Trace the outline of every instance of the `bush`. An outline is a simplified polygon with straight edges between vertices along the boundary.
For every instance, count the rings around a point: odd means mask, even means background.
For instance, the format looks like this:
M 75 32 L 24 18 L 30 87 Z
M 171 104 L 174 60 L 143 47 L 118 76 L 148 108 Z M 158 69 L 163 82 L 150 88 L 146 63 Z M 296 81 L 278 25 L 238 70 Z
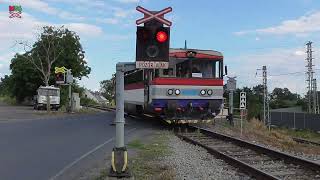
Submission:
M 80 100 L 80 105 L 82 106 L 93 105 L 97 105 L 99 104 L 91 99 L 83 97 L 82 96 Z
M 9 96 L 0 96 L 0 102 L 3 102 L 10 105 L 15 105 L 16 103 L 16 99 Z

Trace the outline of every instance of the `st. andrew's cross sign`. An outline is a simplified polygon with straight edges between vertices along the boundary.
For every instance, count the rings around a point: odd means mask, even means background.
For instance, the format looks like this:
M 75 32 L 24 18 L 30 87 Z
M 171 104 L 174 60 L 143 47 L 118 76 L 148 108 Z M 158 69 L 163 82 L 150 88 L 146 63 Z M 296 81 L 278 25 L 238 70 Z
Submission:
M 154 12 L 148 10 L 140 6 L 137 6 L 136 10 L 144 14 L 144 17 L 142 18 L 137 20 L 136 23 L 138 25 L 145 23 L 154 19 L 168 26 L 171 26 L 172 24 L 173 23 L 164 18 L 164 14 L 168 13 L 172 11 L 172 8 L 170 7 L 164 9 L 160 11 Z

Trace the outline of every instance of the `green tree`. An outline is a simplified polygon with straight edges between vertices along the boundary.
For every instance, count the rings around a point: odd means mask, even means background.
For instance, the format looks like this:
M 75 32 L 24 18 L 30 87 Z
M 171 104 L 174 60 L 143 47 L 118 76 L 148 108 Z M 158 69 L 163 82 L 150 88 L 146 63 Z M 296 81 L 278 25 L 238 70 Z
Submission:
M 296 105 L 301 104 L 301 101 L 299 101 L 300 97 L 300 96 L 296 95 L 298 94 L 291 93 L 289 89 L 287 88 L 275 88 L 272 92 L 270 96 L 271 96 L 270 103 L 270 107 L 273 109 L 280 108 L 284 108 L 296 106 Z
M 17 97 L 17 101 L 22 101 L 27 97 L 32 97 L 40 85 L 46 85 L 55 84 L 54 68 L 63 66 L 68 69 L 72 69 L 73 77 L 80 79 L 84 76 L 86 76 L 91 72 L 91 68 L 87 66 L 87 63 L 84 59 L 84 52 L 81 45 L 79 36 L 74 32 L 62 27 L 57 28 L 50 26 L 45 26 L 37 41 L 32 46 L 25 43 L 21 43 L 26 51 L 24 54 L 16 54 L 14 58 L 12 59 L 10 64 L 11 74 L 8 79 L 11 83 L 6 83 L 6 87 L 12 92 L 13 96 Z
M 110 102 L 112 102 L 115 98 L 115 74 L 113 74 L 111 79 L 107 80 L 104 80 L 100 82 L 100 91 L 103 96 Z

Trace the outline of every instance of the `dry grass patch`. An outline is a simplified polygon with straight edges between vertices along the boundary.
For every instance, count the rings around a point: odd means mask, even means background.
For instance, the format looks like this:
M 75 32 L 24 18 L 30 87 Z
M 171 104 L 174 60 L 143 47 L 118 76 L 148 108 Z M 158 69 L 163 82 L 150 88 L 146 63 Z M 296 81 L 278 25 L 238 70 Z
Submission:
M 240 128 L 240 124 L 238 123 L 233 127 L 229 125 L 226 121 L 219 122 L 219 124 L 214 127 L 215 130 L 229 135 L 250 141 L 256 142 L 274 147 L 279 149 L 299 153 L 297 152 L 302 152 L 306 154 L 313 154 L 320 155 L 320 147 L 318 146 L 303 144 L 298 143 L 293 140 L 292 141 L 292 137 L 297 137 L 296 131 L 292 130 L 273 128 L 269 131 L 269 130 L 262 122 L 255 119 L 251 119 L 253 120 L 243 122 L 243 133 L 240 137 L 241 132 Z M 312 137 L 317 136 L 316 133 L 308 132 L 310 137 L 312 133 Z

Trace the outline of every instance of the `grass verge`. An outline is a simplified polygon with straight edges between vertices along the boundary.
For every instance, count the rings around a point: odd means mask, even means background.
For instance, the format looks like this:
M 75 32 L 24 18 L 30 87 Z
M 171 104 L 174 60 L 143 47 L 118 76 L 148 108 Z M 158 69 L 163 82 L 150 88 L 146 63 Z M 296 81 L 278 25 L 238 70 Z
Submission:
M 8 96 L 0 96 L 0 102 L 3 102 L 9 105 L 16 105 L 16 99 Z
M 135 140 L 129 143 L 128 146 L 129 149 L 135 149 L 139 151 L 136 157 L 132 159 L 131 164 L 132 170 L 133 176 L 134 174 L 135 179 L 149 179 L 174 180 L 174 173 L 172 169 L 165 165 L 161 164 L 161 158 L 171 153 L 168 146 L 169 134 L 162 132 L 152 138 L 151 142 L 147 144 L 142 144 L 140 140 Z
M 168 146 L 168 142 L 170 135 L 168 132 L 159 132 L 150 138 L 147 143 L 143 143 L 137 139 L 130 142 L 127 145 L 128 150 L 136 152 L 135 156 L 129 158 L 129 167 L 134 179 L 143 180 L 147 179 L 160 180 L 173 180 L 175 176 L 174 171 L 168 166 L 161 163 L 161 158 L 171 153 Z M 108 171 L 104 170 L 100 172 L 100 176 L 94 179 L 97 180 L 102 180 L 107 179 L 107 172 Z

